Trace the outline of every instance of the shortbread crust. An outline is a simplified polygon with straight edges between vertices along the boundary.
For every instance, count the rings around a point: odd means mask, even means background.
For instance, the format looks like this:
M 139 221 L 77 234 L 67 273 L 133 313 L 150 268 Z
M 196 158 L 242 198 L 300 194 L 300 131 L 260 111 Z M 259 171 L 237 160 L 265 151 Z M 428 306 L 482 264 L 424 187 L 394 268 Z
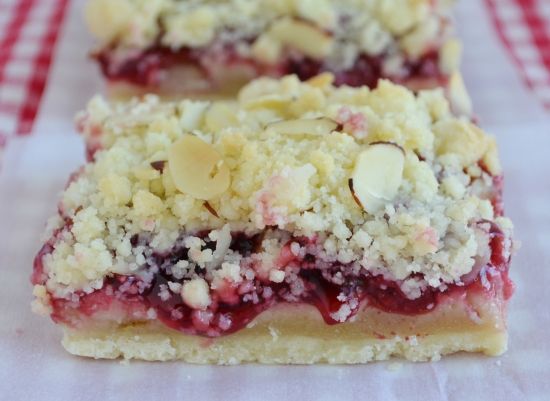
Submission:
M 137 323 L 100 329 L 75 330 L 70 328 L 64 330 L 63 347 L 72 354 L 86 357 L 111 359 L 115 358 L 136 359 L 155 361 L 182 360 L 190 363 L 227 365 L 251 362 L 275 364 L 307 364 L 318 363 L 345 364 L 362 363 L 399 357 L 414 361 L 434 361 L 445 355 L 460 351 L 481 352 L 490 356 L 500 355 L 507 350 L 507 337 L 505 319 L 505 312 L 499 304 L 478 296 L 464 303 L 442 305 L 438 310 L 426 315 L 412 317 L 383 312 L 372 308 L 361 309 L 353 321 L 335 325 L 327 325 L 314 307 L 307 305 L 280 304 L 258 316 L 249 326 L 231 335 L 210 339 L 176 332 L 150 322 Z M 472 320 L 472 312 L 479 318 Z

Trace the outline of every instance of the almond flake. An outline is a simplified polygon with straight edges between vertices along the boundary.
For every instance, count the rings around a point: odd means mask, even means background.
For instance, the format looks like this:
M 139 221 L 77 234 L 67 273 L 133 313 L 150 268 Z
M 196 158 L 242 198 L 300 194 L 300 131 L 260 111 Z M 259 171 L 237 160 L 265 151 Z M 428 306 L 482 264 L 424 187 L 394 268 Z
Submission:
M 308 135 L 327 135 L 338 128 L 338 123 L 326 117 L 320 117 L 322 118 L 310 119 L 305 119 L 285 120 L 272 123 L 267 126 L 267 129 L 283 134 L 294 135 L 299 135 L 303 134 Z
M 207 143 L 195 136 L 186 134 L 170 147 L 168 158 L 168 167 L 175 186 L 181 192 L 186 193 L 198 199 L 205 200 L 209 200 L 217 197 L 227 190 L 230 184 L 230 172 L 228 167 L 220 155 L 211 144 Z
M 404 151 L 399 145 L 389 142 L 378 142 L 372 144 L 358 155 L 356 160 L 354 172 L 349 182 L 349 186 L 353 197 L 358 204 L 366 211 L 373 214 L 382 209 L 385 204 L 393 199 L 397 193 L 402 180 L 405 156 Z

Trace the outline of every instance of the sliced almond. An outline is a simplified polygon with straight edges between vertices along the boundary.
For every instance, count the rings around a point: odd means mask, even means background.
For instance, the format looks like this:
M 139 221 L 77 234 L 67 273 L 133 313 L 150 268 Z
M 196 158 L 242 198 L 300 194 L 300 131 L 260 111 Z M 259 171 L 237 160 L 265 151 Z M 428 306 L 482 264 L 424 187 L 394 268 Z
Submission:
M 324 117 L 313 119 L 305 119 L 285 120 L 272 123 L 267 126 L 267 129 L 278 133 L 292 135 L 317 135 L 315 136 L 327 135 L 338 128 L 338 123 L 331 119 Z
M 372 214 L 382 209 L 385 204 L 393 199 L 397 193 L 402 180 L 405 157 L 404 150 L 397 144 L 390 142 L 378 142 L 372 144 L 358 155 L 353 173 L 349 183 L 350 189 L 355 200 L 365 211 Z
M 215 209 L 212 207 L 208 201 L 204 201 L 203 206 L 207 209 L 209 213 L 213 215 L 214 217 L 219 218 L 219 216 Z
M 267 34 L 270 35 L 284 45 L 298 50 L 305 55 L 317 59 L 321 59 L 325 57 L 332 51 L 333 43 L 333 39 L 331 35 L 312 24 L 307 22 L 289 18 L 283 18 L 274 22 Z
M 370 147 L 378 145 L 386 145 L 393 146 L 394 148 L 398 150 L 405 156 L 405 151 L 402 146 L 401 146 L 394 142 L 389 141 L 385 141 L 381 140 L 382 141 L 376 141 L 369 143 L 369 147 Z
M 226 191 L 230 184 L 230 172 L 228 167 L 219 153 L 215 150 L 213 146 L 192 135 L 185 135 L 173 144 L 169 152 L 168 159 L 168 167 L 175 186 L 181 192 L 186 193 L 198 199 L 205 200 L 213 199 Z

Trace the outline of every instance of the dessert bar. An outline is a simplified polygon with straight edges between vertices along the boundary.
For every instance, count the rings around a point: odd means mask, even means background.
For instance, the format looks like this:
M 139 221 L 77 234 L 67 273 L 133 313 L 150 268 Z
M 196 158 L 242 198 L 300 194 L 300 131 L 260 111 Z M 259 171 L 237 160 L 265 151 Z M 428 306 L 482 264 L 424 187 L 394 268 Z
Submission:
M 324 72 L 334 73 L 336 85 L 363 86 L 375 87 L 380 78 L 386 78 L 415 90 L 443 86 L 460 98 L 457 108 L 460 113 L 468 113 L 470 105 L 465 97 L 461 79 L 457 72 L 460 56 L 460 44 L 453 38 L 449 12 L 452 2 L 447 0 L 327 0 L 191 1 L 169 0 L 144 1 L 132 0 L 90 0 L 87 9 L 88 26 L 99 42 L 93 54 L 109 84 L 111 93 L 117 96 L 131 95 L 153 92 L 166 96 L 222 94 L 232 94 L 250 80 L 259 76 L 279 77 L 294 73 L 303 81 Z
M 72 354 L 97 358 L 178 359 L 196 363 L 361 363 L 398 356 L 416 361 L 434 360 L 445 354 L 467 350 L 497 356 L 507 347 L 506 306 L 514 288 L 508 276 L 512 247 L 512 222 L 502 215 L 502 176 L 495 140 L 469 121 L 453 115 L 442 89 L 414 92 L 383 79 L 375 89 L 333 86 L 334 77 L 325 73 L 303 82 L 295 76 L 256 79 L 243 88 L 235 100 L 166 102 L 152 95 L 116 104 L 96 96 L 76 120 L 88 146 L 88 163 L 72 175 L 59 203 L 57 215 L 49 221 L 44 244 L 34 262 L 34 311 L 49 316 L 64 329 L 63 346 Z

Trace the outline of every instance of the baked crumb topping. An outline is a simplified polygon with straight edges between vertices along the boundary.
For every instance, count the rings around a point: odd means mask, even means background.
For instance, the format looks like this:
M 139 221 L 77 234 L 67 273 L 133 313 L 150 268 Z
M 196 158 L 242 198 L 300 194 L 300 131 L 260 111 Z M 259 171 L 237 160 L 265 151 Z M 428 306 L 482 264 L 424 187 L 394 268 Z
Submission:
M 444 0 L 373 0 L 369 1 L 347 0 L 287 0 L 283 1 L 271 0 L 248 1 L 244 0 L 217 1 L 139 0 L 90 0 L 86 14 L 90 30 L 100 40 L 102 48 L 114 45 L 123 54 L 158 44 L 176 50 L 184 47 L 193 49 L 209 47 L 220 50 L 229 43 L 239 55 L 252 58 L 266 64 L 274 64 L 283 54 L 296 52 L 314 59 L 327 59 L 334 69 L 348 69 L 360 53 L 372 56 L 387 55 L 386 75 L 398 76 L 404 57 L 415 59 L 433 49 L 441 47 L 449 38 L 450 30 L 448 11 L 452 2 Z M 450 45 L 447 49 L 448 56 L 442 63 L 442 69 L 457 59 L 458 49 Z
M 293 292 L 301 292 L 296 272 L 286 261 L 314 254 L 319 263 L 370 272 L 400 283 L 401 290 L 412 300 L 428 287 L 443 289 L 450 284 L 461 284 L 461 278 L 486 263 L 489 256 L 489 228 L 480 222 L 492 222 L 509 237 L 513 225 L 492 208 L 493 179 L 501 173 L 494 139 L 465 119 L 453 116 L 441 90 L 423 91 L 416 95 L 404 88 L 382 80 L 376 90 L 331 87 L 331 80 L 318 78 L 304 84 L 292 75 L 279 80 L 261 78 L 244 87 L 236 101 L 200 101 L 162 102 L 152 95 L 126 103 L 109 103 L 97 96 L 77 119 L 90 148 L 97 149 L 92 160 L 76 175 L 64 193 L 60 206 L 61 216 L 48 226 L 53 250 L 43 258 L 46 289 L 56 297 L 65 297 L 76 291 L 90 292 L 102 287 L 106 275 L 138 275 L 145 282 L 152 279 L 148 261 L 152 254 L 163 254 L 178 246 L 187 249 L 187 258 L 173 261 L 169 269 L 174 277 L 190 279 L 183 284 L 169 283 L 163 291 L 181 294 L 186 303 L 200 309 L 209 305 L 209 291 L 221 291 L 227 282 L 244 286 L 258 277 L 273 283 L 294 282 Z M 229 248 L 234 231 L 251 236 L 261 233 L 257 248 L 244 255 Z M 333 319 L 342 320 L 352 312 L 344 307 Z M 305 239 L 287 244 L 292 237 Z

